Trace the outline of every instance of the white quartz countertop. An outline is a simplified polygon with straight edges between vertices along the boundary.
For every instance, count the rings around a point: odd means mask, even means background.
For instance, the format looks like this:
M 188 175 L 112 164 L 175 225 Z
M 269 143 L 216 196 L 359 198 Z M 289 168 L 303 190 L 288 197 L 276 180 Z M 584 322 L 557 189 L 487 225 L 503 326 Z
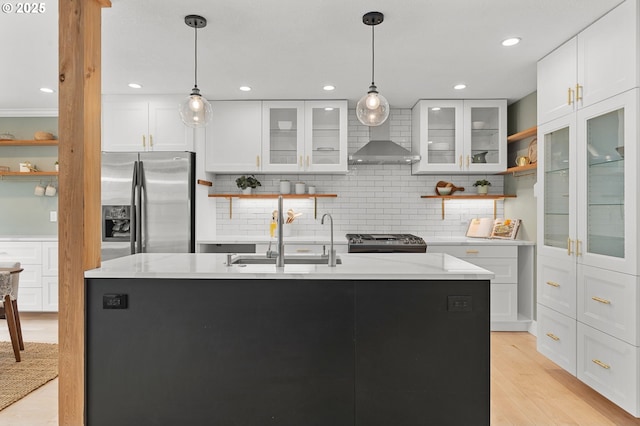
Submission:
M 500 239 L 478 238 L 469 238 L 464 236 L 456 237 L 432 237 L 421 236 L 425 241 L 428 246 L 447 245 L 506 245 L 510 246 L 517 245 L 535 245 L 533 241 Z M 275 242 L 275 239 L 266 235 L 262 236 L 238 236 L 228 235 L 226 236 L 220 236 L 210 240 L 198 240 L 196 244 L 256 244 L 267 243 L 271 241 Z M 289 237 L 284 237 L 285 244 L 306 244 L 327 245 L 331 242 L 328 236 L 291 236 Z M 347 238 L 343 235 L 334 235 L 334 245 L 347 245 Z
M 339 254 L 342 263 L 333 268 L 326 265 L 294 264 L 287 264 L 282 268 L 278 268 L 274 265 L 226 265 L 227 256 L 223 254 L 200 253 L 196 254 L 155 253 L 132 255 L 103 262 L 101 268 L 85 271 L 85 278 L 126 278 L 221 279 L 328 279 L 332 280 L 345 279 L 368 280 L 460 280 L 493 279 L 494 273 L 446 254 L 432 253 Z

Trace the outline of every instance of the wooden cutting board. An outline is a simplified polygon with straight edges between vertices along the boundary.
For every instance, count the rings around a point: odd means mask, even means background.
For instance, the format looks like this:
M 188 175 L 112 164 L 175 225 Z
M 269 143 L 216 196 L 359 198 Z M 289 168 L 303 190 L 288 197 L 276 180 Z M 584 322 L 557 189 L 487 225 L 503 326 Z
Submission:
M 452 195 L 454 192 L 459 191 L 463 191 L 466 189 L 463 187 L 458 187 L 456 186 L 452 183 L 444 181 L 441 181 L 437 182 L 435 190 L 438 195 Z M 448 194 L 441 194 L 439 190 L 439 188 L 444 188 L 446 187 L 450 187 L 452 191 Z

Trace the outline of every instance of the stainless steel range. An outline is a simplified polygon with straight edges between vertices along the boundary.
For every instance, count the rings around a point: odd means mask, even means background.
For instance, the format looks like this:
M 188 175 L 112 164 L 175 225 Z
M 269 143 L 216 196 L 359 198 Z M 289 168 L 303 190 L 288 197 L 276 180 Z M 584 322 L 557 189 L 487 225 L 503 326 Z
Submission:
M 421 238 L 417 236 L 409 234 L 345 234 L 348 241 L 348 253 L 391 253 L 395 252 L 406 253 L 425 253 L 427 247 L 425 241 Z

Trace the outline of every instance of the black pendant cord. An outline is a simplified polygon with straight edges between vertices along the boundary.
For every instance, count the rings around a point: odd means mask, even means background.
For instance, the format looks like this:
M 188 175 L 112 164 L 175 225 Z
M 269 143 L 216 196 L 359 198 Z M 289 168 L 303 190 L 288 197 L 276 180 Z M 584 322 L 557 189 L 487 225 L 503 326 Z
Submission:
M 198 66 L 197 59 L 198 55 L 197 48 L 197 28 L 194 28 L 195 34 L 195 46 L 194 53 L 195 61 L 194 80 L 194 87 L 197 88 L 197 74 Z
M 371 86 L 375 86 L 374 71 L 375 73 L 375 40 L 374 33 L 375 35 L 374 28 L 375 28 L 372 24 L 371 29 L 372 27 L 372 82 Z

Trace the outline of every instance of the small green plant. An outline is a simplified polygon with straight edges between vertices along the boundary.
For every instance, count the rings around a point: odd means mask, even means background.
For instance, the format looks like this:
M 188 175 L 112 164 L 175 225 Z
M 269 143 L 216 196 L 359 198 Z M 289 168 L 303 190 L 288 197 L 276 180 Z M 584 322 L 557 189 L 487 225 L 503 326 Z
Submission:
M 488 180 L 484 179 L 480 180 L 478 180 L 472 185 L 476 187 L 479 186 L 491 186 L 491 184 Z
M 261 185 L 260 181 L 253 175 L 249 175 L 249 176 L 244 175 L 236 179 L 236 183 L 238 187 L 239 188 L 243 190 L 247 188 L 255 188 Z

